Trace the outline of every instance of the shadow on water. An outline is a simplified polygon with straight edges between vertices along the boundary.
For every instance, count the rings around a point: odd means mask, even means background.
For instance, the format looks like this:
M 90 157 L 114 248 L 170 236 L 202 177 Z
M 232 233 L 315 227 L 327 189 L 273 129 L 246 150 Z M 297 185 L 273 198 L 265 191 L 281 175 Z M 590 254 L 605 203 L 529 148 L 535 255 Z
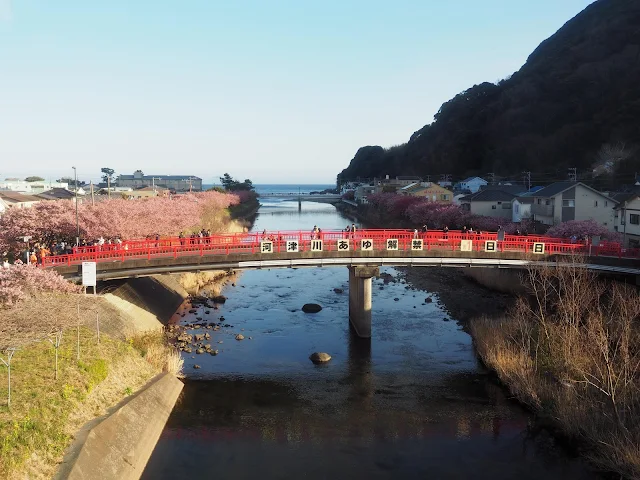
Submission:
M 596 478 L 580 461 L 571 458 L 546 435 L 531 436 L 530 416 L 507 398 L 478 365 L 470 339 L 437 303 L 424 303 L 425 294 L 397 281 L 374 280 L 373 318 L 374 324 L 371 341 L 352 336 L 347 320 L 348 302 L 346 270 L 313 269 L 245 271 L 227 294 L 228 300 L 205 321 L 217 320 L 222 314 L 232 327 L 212 334 L 211 343 L 219 344 L 220 356 L 184 356 L 188 380 L 142 478 L 148 479 L 198 478 L 331 479 L 352 478 L 409 479 L 418 478 L 571 479 Z M 306 201 L 300 215 L 270 216 L 275 207 L 262 207 L 253 229 L 306 229 L 318 224 L 322 229 L 342 228 L 348 222 L 330 205 L 323 206 L 324 215 L 305 215 Z M 334 358 L 326 365 L 313 365 L 306 357 L 317 350 L 329 352 Z M 299 311 L 302 304 L 311 301 L 324 305 L 321 312 L 310 316 Z M 238 343 L 232 336 L 240 330 L 247 339 Z M 345 294 L 335 294 L 336 287 L 345 289 Z M 181 322 L 194 321 L 187 315 Z M 202 369 L 192 369 L 196 361 Z M 397 277 L 393 269 L 384 270 Z

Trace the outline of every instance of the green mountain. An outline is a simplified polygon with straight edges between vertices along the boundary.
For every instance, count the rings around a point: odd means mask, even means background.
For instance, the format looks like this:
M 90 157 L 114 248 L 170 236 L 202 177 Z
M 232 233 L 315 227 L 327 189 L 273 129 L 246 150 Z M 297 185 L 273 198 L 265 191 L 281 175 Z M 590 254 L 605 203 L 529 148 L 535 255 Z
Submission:
M 359 149 L 347 168 L 338 175 L 338 182 L 386 175 L 429 175 L 452 174 L 454 179 L 493 172 L 497 175 L 521 178 L 522 171 L 531 171 L 534 179 L 565 179 L 569 167 L 577 167 L 580 180 L 588 180 L 598 174 L 597 183 L 610 184 L 630 180 L 636 170 L 640 173 L 640 45 L 640 0 L 598 0 L 568 22 L 552 36 L 540 44 L 520 70 L 497 84 L 486 82 L 472 87 L 442 105 L 433 122 L 416 131 L 405 144 L 387 149 L 377 146 L 367 146 Z

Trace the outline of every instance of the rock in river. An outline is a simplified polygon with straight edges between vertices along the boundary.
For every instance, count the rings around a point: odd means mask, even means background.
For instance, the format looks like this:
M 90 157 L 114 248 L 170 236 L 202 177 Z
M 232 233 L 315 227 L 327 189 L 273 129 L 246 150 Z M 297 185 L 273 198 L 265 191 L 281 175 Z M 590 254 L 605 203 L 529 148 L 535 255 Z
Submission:
M 226 297 L 222 295 L 220 295 L 212 297 L 213 302 L 220 304 L 224 304 L 226 301 Z
M 342 294 L 343 293 L 343 289 L 339 288 L 334 288 L 333 291 L 338 294 Z
M 320 305 L 312 303 L 307 304 L 303 305 L 302 310 L 303 312 L 308 313 L 315 313 L 319 312 L 323 309 Z
M 331 356 L 329 354 L 322 352 L 316 352 L 312 354 L 311 354 L 309 358 L 312 362 L 316 364 L 323 363 L 327 362 L 331 360 Z
M 245 337 L 241 334 L 237 334 L 239 335 L 236 335 L 235 339 L 239 341 L 244 340 Z
M 425 297 L 425 303 L 432 303 L 432 301 L 433 301 L 431 297 L 427 297 L 426 299 Z

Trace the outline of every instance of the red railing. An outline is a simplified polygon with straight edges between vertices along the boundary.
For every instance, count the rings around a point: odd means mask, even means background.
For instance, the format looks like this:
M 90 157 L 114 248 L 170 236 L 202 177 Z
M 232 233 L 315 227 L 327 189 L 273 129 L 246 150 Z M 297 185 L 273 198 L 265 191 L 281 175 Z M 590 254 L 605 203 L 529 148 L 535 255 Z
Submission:
M 48 256 L 44 258 L 43 267 L 52 267 L 79 264 L 84 261 L 105 262 L 123 262 L 129 259 L 174 257 L 193 255 L 208 255 L 253 254 L 261 252 L 261 242 L 265 240 L 273 240 L 273 253 L 286 252 L 286 241 L 297 241 L 299 252 L 312 251 L 312 240 L 317 239 L 323 240 L 322 251 L 345 251 L 338 248 L 338 240 L 350 239 L 348 251 L 362 251 L 361 239 L 372 239 L 374 251 L 387 250 L 387 239 L 398 239 L 398 251 L 412 251 L 412 240 L 417 238 L 423 240 L 423 250 L 438 250 L 461 251 L 462 240 L 472 240 L 471 251 L 484 251 L 486 241 L 496 241 L 496 250 L 503 252 L 532 252 L 534 243 L 545 243 L 545 253 L 554 254 L 580 253 L 590 255 L 603 255 L 621 257 L 640 257 L 640 249 L 623 249 L 619 244 L 604 243 L 597 247 L 590 246 L 583 242 L 577 243 L 567 243 L 562 239 L 540 236 L 527 236 L 505 235 L 503 240 L 497 241 L 498 233 L 492 232 L 479 234 L 456 231 L 429 231 L 415 235 L 413 231 L 407 230 L 368 229 L 355 232 L 331 231 L 322 232 L 318 235 L 305 231 L 285 231 L 238 233 L 191 238 L 167 237 L 156 239 L 129 240 L 120 244 L 111 244 L 87 247 L 75 247 L 72 254 Z

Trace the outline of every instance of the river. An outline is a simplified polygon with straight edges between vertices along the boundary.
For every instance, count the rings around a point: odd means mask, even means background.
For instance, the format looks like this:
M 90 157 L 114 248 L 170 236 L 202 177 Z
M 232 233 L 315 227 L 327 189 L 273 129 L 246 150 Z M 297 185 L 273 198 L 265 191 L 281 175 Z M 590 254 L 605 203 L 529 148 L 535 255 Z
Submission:
M 208 316 L 210 322 L 222 316 L 233 327 L 212 333 L 211 344 L 221 352 L 218 356 L 184 354 L 187 379 L 182 396 L 171 415 L 142 478 L 149 479 L 201 478 L 322 479 L 363 478 L 388 479 L 485 479 L 599 479 L 582 461 L 570 457 L 543 431 L 534 435 L 533 420 L 496 385 L 478 363 L 469 337 L 433 296 L 433 303 L 424 302 L 431 293 L 415 290 L 401 281 L 373 280 L 373 334 L 370 342 L 351 337 L 348 324 L 348 273 L 346 267 L 329 268 L 256 270 L 242 273 L 234 285 L 226 289 L 227 302 Z M 258 230 L 311 230 L 315 224 L 326 230 L 343 228 L 350 222 L 331 205 L 304 201 L 299 212 L 297 202 L 264 201 L 253 229 Z M 327 365 L 316 366 L 307 359 L 314 351 L 328 352 L 333 358 Z M 322 304 L 322 312 L 305 315 L 299 308 L 310 302 Z M 384 267 L 383 271 L 398 278 L 398 271 Z M 235 341 L 234 334 L 243 333 L 245 341 Z M 179 320 L 193 323 L 193 314 Z

